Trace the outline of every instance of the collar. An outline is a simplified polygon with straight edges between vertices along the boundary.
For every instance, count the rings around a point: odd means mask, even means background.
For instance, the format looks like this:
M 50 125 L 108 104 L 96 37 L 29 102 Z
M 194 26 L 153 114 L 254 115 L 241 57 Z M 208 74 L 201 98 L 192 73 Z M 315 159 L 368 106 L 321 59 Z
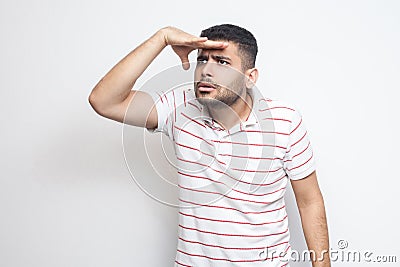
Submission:
M 260 98 L 260 94 L 257 89 L 250 88 L 252 89 L 248 90 L 249 93 L 252 99 L 252 108 L 248 117 L 245 121 L 241 121 L 241 122 L 235 125 L 230 129 L 227 132 L 231 134 L 244 128 L 257 124 L 258 122 L 257 116 L 255 115 L 255 111 L 258 107 L 259 100 Z M 224 129 L 220 124 L 211 117 L 207 108 L 206 108 L 198 102 L 200 104 L 201 110 L 201 118 L 205 123 L 207 125 L 213 129 L 215 130 L 219 130 L 224 131 Z

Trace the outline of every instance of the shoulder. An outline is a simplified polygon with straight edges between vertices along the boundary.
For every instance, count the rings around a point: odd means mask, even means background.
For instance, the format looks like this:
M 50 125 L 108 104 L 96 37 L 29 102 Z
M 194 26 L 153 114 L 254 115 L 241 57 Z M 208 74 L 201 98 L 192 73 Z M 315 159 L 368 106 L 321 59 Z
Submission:
M 278 99 L 274 99 L 265 97 L 259 100 L 259 114 L 261 119 L 266 119 L 270 118 L 273 120 L 275 128 L 283 132 L 291 133 L 294 129 L 298 128 L 303 121 L 302 115 L 297 105 L 285 100 Z
M 296 114 L 294 113 L 299 113 L 298 107 L 294 104 L 288 101 L 279 99 L 264 97 L 258 99 L 259 104 L 258 102 L 259 111 L 262 112 L 269 112 L 273 117 L 278 116 L 288 118 L 292 117 Z
M 184 104 L 196 98 L 193 89 L 189 87 L 176 87 L 178 88 L 173 88 L 166 90 L 157 90 L 145 92 L 152 96 L 153 100 L 158 104 L 162 105 L 162 104 L 167 106 L 176 107 L 182 104 Z

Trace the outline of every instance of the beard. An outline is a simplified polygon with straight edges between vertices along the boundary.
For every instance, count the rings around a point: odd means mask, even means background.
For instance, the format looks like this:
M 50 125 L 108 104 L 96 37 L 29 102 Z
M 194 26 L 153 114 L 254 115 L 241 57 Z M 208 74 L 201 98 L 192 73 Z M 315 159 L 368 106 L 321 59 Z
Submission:
M 240 78 L 233 81 L 227 86 L 224 86 L 217 84 L 210 79 L 206 78 L 199 81 L 195 82 L 195 94 L 197 99 L 199 103 L 208 108 L 219 109 L 226 108 L 234 104 L 241 98 L 244 93 L 246 89 L 244 81 Z M 215 86 L 215 90 L 212 92 L 201 92 L 197 90 L 197 83 L 204 82 L 212 84 Z

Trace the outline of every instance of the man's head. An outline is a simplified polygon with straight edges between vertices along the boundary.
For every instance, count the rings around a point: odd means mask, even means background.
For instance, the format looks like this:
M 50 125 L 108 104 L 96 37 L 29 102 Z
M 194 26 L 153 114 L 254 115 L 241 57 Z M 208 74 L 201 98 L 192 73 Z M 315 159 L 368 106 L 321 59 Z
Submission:
M 219 41 L 227 41 L 236 44 L 238 49 L 238 53 L 242 61 L 242 71 L 255 67 L 255 63 L 258 50 L 257 42 L 255 38 L 252 33 L 245 29 L 241 27 L 235 25 L 229 24 L 221 24 L 205 29 L 201 32 L 200 37 L 206 37 L 210 40 Z
M 201 37 L 206 37 L 210 40 L 226 42 L 230 44 L 224 49 L 199 49 L 195 74 L 195 83 L 196 95 L 199 102 L 205 105 L 214 107 L 231 106 L 237 102 L 240 98 L 245 96 L 247 91 L 257 79 L 258 73 L 255 67 L 255 62 L 258 49 L 256 40 L 252 34 L 244 28 L 229 24 L 223 24 L 211 27 L 201 32 Z

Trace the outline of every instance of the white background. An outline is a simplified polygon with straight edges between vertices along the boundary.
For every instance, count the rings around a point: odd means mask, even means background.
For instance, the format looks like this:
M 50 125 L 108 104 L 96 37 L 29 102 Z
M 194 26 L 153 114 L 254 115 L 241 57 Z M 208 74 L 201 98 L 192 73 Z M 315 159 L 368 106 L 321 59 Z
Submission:
M 249 29 L 257 38 L 260 52 L 256 63 L 261 72 L 258 87 L 266 96 L 288 101 L 296 105 L 303 114 L 317 159 L 319 181 L 326 202 L 331 248 L 338 249 L 337 242 L 342 239 L 348 242 L 348 250 L 370 251 L 377 255 L 396 255 L 399 263 L 399 189 L 399 114 L 398 101 L 400 86 L 400 2 L 393 0 L 287 1 L 142 1 L 49 1 L 0 1 L 0 100 L 1 136 L 0 190 L 0 266 L 14 267 L 37 266 L 43 267 L 64 266 L 172 266 L 175 254 L 177 221 L 177 210 L 159 203 L 145 195 L 133 181 L 125 164 L 122 148 L 122 125 L 99 116 L 90 107 L 87 96 L 101 77 L 124 56 L 161 27 L 172 25 L 197 35 L 203 28 L 222 23 L 233 23 Z M 301 251 L 305 246 L 293 197 L 288 190 L 289 210 L 293 247 Z M 168 47 L 138 81 L 138 86 L 162 69 L 178 63 L 178 59 Z M 339 261 L 332 266 L 352 266 L 357 264 Z M 368 266 L 393 266 L 397 264 L 368 263 Z M 310 266 L 304 262 L 292 266 Z

